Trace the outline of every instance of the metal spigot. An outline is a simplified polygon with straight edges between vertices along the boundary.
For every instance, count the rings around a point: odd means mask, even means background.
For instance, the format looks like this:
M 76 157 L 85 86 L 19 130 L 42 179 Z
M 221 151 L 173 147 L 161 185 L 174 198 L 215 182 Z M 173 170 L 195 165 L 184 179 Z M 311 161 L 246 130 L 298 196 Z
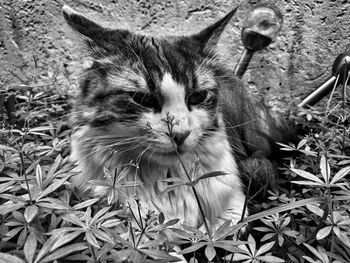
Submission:
M 300 107 L 312 106 L 318 102 L 330 92 L 337 86 L 341 84 L 347 85 L 349 83 L 345 83 L 349 75 L 350 67 L 350 49 L 343 53 L 337 56 L 333 64 L 332 69 L 332 76 L 327 80 L 319 87 L 311 93 L 300 103 L 297 105 Z M 343 79 L 343 82 L 336 80 Z

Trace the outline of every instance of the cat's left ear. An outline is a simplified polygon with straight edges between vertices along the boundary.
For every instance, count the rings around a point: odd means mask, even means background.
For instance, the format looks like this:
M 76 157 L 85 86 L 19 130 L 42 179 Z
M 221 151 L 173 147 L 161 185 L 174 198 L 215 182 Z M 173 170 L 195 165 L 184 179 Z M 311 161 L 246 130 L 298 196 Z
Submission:
M 235 9 L 234 9 L 221 19 L 203 30 L 199 33 L 192 36 L 192 39 L 201 44 L 203 49 L 209 51 L 211 51 L 215 49 L 222 33 L 228 23 L 233 16 L 236 12 L 238 8 L 237 6 Z

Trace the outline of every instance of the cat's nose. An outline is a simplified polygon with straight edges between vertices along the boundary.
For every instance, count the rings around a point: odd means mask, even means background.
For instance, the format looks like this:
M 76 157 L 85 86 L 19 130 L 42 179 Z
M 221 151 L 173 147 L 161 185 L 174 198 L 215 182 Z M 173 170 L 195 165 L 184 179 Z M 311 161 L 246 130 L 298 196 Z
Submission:
M 187 137 L 189 136 L 190 132 L 191 131 L 187 131 L 183 132 L 179 132 L 173 133 L 173 137 L 172 138 L 174 142 L 175 142 L 177 146 L 181 146 L 184 142 Z

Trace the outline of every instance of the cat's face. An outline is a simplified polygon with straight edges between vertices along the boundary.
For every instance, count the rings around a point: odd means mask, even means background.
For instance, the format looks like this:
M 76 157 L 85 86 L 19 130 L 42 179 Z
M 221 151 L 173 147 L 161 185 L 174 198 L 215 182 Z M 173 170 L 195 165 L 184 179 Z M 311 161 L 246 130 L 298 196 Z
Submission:
M 96 140 L 100 143 L 117 151 L 130 153 L 138 158 L 144 157 L 160 162 L 167 162 L 177 158 L 177 154 L 183 155 L 200 151 L 208 142 L 214 133 L 222 126 L 220 118 L 218 73 L 219 69 L 213 51 L 217 41 L 225 25 L 234 12 L 230 14 L 220 21 L 198 34 L 190 37 L 172 37 L 160 39 L 148 36 L 135 35 L 127 31 L 105 29 L 71 10 L 66 8 L 64 15 L 69 24 L 82 35 L 91 55 L 95 59 L 92 67 L 86 71 L 86 75 L 81 84 L 81 91 L 75 118 L 78 125 L 88 125 L 95 130 Z

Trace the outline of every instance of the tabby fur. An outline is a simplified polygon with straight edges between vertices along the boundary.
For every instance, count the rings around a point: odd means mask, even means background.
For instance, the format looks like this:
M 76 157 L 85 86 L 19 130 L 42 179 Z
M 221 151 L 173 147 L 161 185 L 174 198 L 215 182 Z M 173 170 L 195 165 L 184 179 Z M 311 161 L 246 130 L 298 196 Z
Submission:
M 270 181 L 265 178 L 274 173 L 269 158 L 273 158 L 274 141 L 284 141 L 284 129 L 270 115 L 264 106 L 252 101 L 243 85 L 219 59 L 215 52 L 220 35 L 236 11 L 236 8 L 220 20 L 194 35 L 158 37 L 137 34 L 121 29 L 106 29 L 66 6 L 63 9 L 64 17 L 68 23 L 80 36 L 86 50 L 94 62 L 92 66 L 85 71 L 80 87 L 80 93 L 76 101 L 72 119 L 73 127 L 71 160 L 76 162 L 79 173 L 71 183 L 82 192 L 93 190 L 95 194 L 102 195 L 108 191 L 104 187 L 91 184 L 91 180 L 107 181 L 106 176 L 114 173 L 125 187 L 120 188 L 119 201 L 131 204 L 136 196 L 144 213 L 149 209 L 164 213 L 167 219 L 177 218 L 195 227 L 201 226 L 203 222 L 198 204 L 198 199 L 203 208 L 205 216 L 214 226 L 225 220 L 231 220 L 234 224 L 241 220 L 245 197 L 242 179 L 249 180 L 251 175 L 264 177 L 261 181 Z M 200 180 L 195 186 L 196 198 L 192 186 L 184 185 L 165 190 L 178 182 L 192 180 L 212 172 L 220 172 L 219 175 Z M 136 181 L 143 185 L 131 185 Z

